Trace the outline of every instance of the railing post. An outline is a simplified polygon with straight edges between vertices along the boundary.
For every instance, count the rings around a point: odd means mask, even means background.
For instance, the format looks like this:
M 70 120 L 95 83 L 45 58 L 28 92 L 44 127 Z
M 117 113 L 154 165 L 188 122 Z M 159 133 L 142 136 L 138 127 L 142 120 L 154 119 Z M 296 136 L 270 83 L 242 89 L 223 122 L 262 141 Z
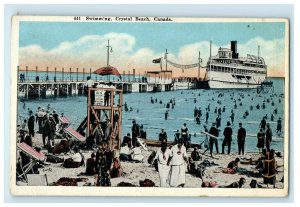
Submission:
M 54 82 L 56 82 L 56 78 L 58 78 L 56 76 L 57 68 L 55 67 Z
M 46 80 L 49 81 L 49 75 L 48 77 L 49 70 L 47 65 L 46 70 Z
M 64 68 L 62 68 L 62 81 L 64 81 Z
M 28 66 L 26 66 L 26 79 L 28 82 Z
M 70 71 L 69 76 L 70 74 L 70 82 L 71 80 L 71 68 L 68 70 Z
M 85 68 L 83 68 L 83 81 L 85 81 Z
M 78 68 L 76 69 L 77 77 L 77 83 L 78 81 Z

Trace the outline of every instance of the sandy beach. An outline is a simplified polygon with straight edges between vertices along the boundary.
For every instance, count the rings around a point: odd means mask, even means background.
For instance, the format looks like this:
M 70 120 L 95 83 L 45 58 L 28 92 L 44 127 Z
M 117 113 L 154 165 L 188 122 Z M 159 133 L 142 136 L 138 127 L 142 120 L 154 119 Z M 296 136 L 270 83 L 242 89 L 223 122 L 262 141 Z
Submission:
M 238 181 L 242 176 L 246 181 L 243 188 L 250 188 L 249 185 L 252 179 L 255 179 L 260 187 L 267 188 L 273 188 L 273 185 L 267 185 L 263 184 L 263 177 L 256 178 L 242 173 L 230 174 L 226 174 L 221 171 L 226 168 L 228 163 L 238 157 L 241 159 L 246 158 L 252 158 L 252 160 L 256 160 L 261 156 L 256 152 L 248 152 L 243 156 L 239 156 L 235 151 L 229 155 L 225 154 L 214 154 L 214 158 L 211 158 L 208 152 L 204 154 L 201 161 L 206 160 L 216 165 L 210 167 L 206 167 L 204 174 L 203 181 L 216 181 L 218 185 L 214 187 L 225 186 Z M 111 179 L 111 186 L 116 186 L 121 182 L 126 182 L 139 187 L 139 181 L 147 179 L 151 179 L 158 188 L 160 184 L 158 172 L 147 162 L 148 158 L 153 150 L 158 150 L 154 147 L 148 147 L 148 151 L 142 150 L 142 153 L 145 159 L 143 163 L 125 162 L 121 162 L 122 167 L 124 172 L 122 177 Z M 86 170 L 84 166 L 77 168 L 64 168 L 61 163 L 54 164 L 45 162 L 48 164 L 43 168 L 39 168 L 40 174 L 46 174 L 47 176 L 48 184 L 50 185 L 63 177 L 74 178 L 87 178 L 86 182 L 80 184 L 91 186 L 95 186 L 95 176 L 78 175 Z M 279 182 L 282 180 L 284 174 L 283 169 L 284 157 L 275 157 L 277 163 L 276 188 L 283 188 L 283 182 Z M 199 177 L 186 173 L 186 180 L 185 187 L 194 187 L 201 188 L 202 181 Z M 245 164 L 239 164 L 239 168 L 244 172 L 259 172 L 255 169 L 255 165 Z M 39 147 L 42 145 L 41 137 L 38 133 L 33 139 L 33 147 Z M 74 152 L 70 152 L 66 154 L 61 154 L 57 156 L 66 159 L 70 157 Z M 82 151 L 86 159 L 90 158 L 92 151 Z M 21 181 L 17 181 L 17 185 L 27 185 L 27 183 Z M 189 156 L 192 150 L 191 148 L 187 151 Z M 42 149 L 43 154 L 47 154 L 46 150 Z M 58 143 L 59 139 L 54 141 Z M 201 154 L 204 151 L 200 149 Z

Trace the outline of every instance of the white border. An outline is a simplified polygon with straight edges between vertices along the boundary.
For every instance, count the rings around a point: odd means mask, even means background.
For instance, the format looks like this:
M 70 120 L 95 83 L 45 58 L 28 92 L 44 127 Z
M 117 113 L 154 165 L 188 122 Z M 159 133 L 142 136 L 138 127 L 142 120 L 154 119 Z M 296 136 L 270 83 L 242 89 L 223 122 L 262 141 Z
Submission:
M 10 136 L 11 145 L 10 152 L 11 173 L 10 180 L 11 193 L 14 195 L 27 195 L 32 196 L 43 195 L 60 196 L 64 195 L 71 196 L 175 196 L 204 197 L 209 196 L 232 197 L 282 197 L 288 195 L 288 169 L 289 145 L 288 130 L 285 130 L 284 157 L 284 163 L 285 169 L 284 176 L 285 180 L 283 189 L 228 189 L 214 188 L 210 189 L 194 188 L 147 188 L 111 187 L 107 188 L 97 187 L 72 187 L 58 186 L 60 187 L 48 186 L 44 187 L 40 186 L 16 186 L 16 135 L 16 122 L 14 117 L 17 117 L 17 73 L 19 42 L 19 21 L 52 21 L 61 22 L 70 21 L 74 22 L 73 16 L 66 17 L 60 16 L 14 16 L 12 20 L 11 47 L 11 86 L 10 115 L 11 119 Z M 212 18 L 182 18 L 170 17 L 174 21 L 171 23 L 194 22 L 277 22 L 286 22 L 285 41 L 286 48 L 285 55 L 286 55 L 285 72 L 286 77 L 285 82 L 285 129 L 288 129 L 289 115 L 289 46 L 289 25 L 287 19 L 269 18 L 224 18 L 220 19 Z M 83 15 L 81 19 L 85 19 Z

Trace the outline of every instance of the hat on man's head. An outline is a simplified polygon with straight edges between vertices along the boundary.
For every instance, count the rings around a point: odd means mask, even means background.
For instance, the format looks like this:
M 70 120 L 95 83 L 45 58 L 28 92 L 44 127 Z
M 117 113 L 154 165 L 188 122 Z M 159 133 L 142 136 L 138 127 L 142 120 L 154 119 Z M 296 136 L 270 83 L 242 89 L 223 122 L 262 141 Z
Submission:
M 239 126 L 242 126 L 242 123 L 240 121 Z
M 227 122 L 227 126 L 230 126 L 231 125 L 229 121 Z
M 183 144 L 184 141 L 181 137 L 178 141 L 178 143 Z

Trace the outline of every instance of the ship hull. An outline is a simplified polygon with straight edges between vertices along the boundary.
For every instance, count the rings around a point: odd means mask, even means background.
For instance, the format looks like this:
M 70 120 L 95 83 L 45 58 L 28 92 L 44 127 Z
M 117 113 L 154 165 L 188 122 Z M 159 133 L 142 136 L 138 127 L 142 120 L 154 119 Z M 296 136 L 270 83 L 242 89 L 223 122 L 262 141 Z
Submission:
M 214 89 L 214 88 L 219 89 L 235 89 L 233 88 L 240 89 L 238 88 L 245 89 L 256 88 L 264 81 L 266 77 L 263 75 L 245 75 L 241 78 L 237 78 L 236 74 L 231 73 L 227 73 L 221 72 L 223 73 L 215 72 L 209 72 L 209 78 L 208 82 L 209 88 Z
M 233 82 L 219 81 L 208 81 L 209 88 L 212 89 L 246 89 L 257 88 L 259 84 L 253 84 L 237 82 Z

